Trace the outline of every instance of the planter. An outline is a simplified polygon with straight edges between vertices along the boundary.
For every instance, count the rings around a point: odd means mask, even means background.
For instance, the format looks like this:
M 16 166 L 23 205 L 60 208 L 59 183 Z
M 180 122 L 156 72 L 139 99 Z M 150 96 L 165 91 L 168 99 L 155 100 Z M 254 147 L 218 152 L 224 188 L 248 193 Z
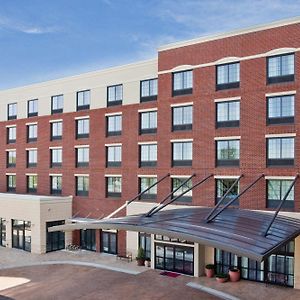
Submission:
M 209 268 L 205 268 L 205 273 L 208 278 L 210 278 L 214 277 L 215 273 L 214 269 Z
M 145 260 L 145 264 L 144 262 L 145 267 L 151 267 L 151 261 L 149 260 Z
M 137 265 L 140 266 L 144 266 L 145 264 L 145 260 L 143 259 L 136 259 L 137 261 Z
M 228 278 L 226 277 L 216 277 L 217 282 L 222 283 L 224 283 L 228 281 Z
M 240 280 L 240 270 L 238 269 L 230 269 L 229 272 L 230 281 L 232 282 L 236 282 Z

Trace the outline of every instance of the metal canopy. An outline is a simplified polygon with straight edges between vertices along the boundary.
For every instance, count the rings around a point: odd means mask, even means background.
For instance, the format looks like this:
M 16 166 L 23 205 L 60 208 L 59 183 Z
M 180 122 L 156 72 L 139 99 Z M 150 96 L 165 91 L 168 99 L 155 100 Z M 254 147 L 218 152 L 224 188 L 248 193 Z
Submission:
M 263 261 L 270 255 L 274 253 L 283 245 L 296 237 L 300 234 L 300 220 L 284 216 L 278 215 L 269 231 L 266 237 L 265 232 L 273 217 L 272 213 L 254 211 L 229 208 L 224 211 L 214 219 L 214 222 L 206 223 L 206 217 L 212 208 L 198 207 L 191 208 L 180 208 L 161 211 L 157 213 L 150 218 L 143 214 L 117 218 L 98 220 L 93 223 L 81 223 L 57 226 L 48 229 L 49 231 L 85 229 L 116 229 L 164 235 L 174 238 L 179 238 L 231 252 L 240 256 L 244 256 L 257 261 Z

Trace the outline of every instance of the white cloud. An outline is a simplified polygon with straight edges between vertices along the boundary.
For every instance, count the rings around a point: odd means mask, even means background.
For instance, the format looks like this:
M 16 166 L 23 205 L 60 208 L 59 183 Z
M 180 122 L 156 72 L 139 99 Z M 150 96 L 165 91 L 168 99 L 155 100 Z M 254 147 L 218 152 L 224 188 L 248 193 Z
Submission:
M 0 28 L 8 30 L 11 30 L 24 33 L 27 34 L 39 34 L 52 33 L 58 31 L 58 27 L 54 26 L 41 26 L 31 25 L 19 22 L 16 21 L 11 19 L 4 16 L 0 16 Z

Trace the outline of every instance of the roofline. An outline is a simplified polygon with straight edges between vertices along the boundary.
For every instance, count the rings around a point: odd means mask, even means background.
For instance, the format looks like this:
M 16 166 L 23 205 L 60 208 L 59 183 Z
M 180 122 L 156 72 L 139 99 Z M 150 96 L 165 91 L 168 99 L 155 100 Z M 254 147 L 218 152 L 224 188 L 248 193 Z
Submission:
M 188 40 L 175 42 L 158 47 L 158 52 L 169 50 L 182 47 L 203 43 L 220 39 L 236 36 L 249 33 L 266 30 L 269 29 L 274 28 L 300 23 L 300 17 L 299 16 L 295 17 L 272 22 L 270 23 L 257 25 L 241 29 L 237 29 L 229 32 L 218 33 Z
M 159 58 L 151 58 L 153 59 L 144 60 L 126 64 L 122 65 L 115 66 L 103 69 L 92 71 L 82 73 L 74 75 L 59 78 L 55 79 L 47 80 L 35 83 L 22 86 L 12 87 L 14 88 L 2 89 L 0 90 L 0 94 L 4 92 L 10 92 L 17 91 L 21 89 L 28 88 L 41 87 L 45 85 L 52 84 L 60 83 L 71 80 L 92 77 L 103 74 L 107 73 L 120 71 L 128 68 L 132 68 L 157 62 Z

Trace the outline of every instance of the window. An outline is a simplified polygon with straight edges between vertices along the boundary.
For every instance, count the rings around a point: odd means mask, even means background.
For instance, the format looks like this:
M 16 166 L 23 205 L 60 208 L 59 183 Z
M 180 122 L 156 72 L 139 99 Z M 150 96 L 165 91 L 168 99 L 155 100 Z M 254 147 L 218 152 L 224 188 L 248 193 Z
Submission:
M 76 167 L 88 167 L 89 165 L 89 147 L 84 147 L 80 148 L 77 148 L 76 151 L 76 156 L 77 158 L 76 163 Z
M 7 192 L 15 192 L 16 190 L 16 175 L 9 175 L 5 176 L 7 177 Z
M 157 78 L 155 79 L 145 80 L 141 81 L 140 87 L 141 89 L 140 101 L 143 102 L 157 100 L 158 88 L 158 82 Z
M 269 124 L 293 123 L 294 123 L 294 101 L 295 96 L 293 95 L 287 95 L 289 96 L 285 96 L 271 97 L 267 98 L 267 111 L 268 115 L 267 122 Z
M 144 145 L 140 145 L 140 167 L 152 167 L 156 166 L 157 162 L 157 144 L 142 144 Z
M 188 179 L 184 177 L 185 178 L 172 178 L 172 191 L 174 191 L 172 195 L 172 198 L 174 198 L 180 195 L 188 189 L 192 187 L 192 181 L 191 179 L 183 185 L 184 186 L 179 187 L 182 183 Z M 192 202 L 192 190 L 191 190 L 176 200 L 177 203 L 177 201 L 184 202 Z
M 118 146 L 108 146 L 106 147 L 107 159 L 106 166 L 109 167 L 119 167 L 121 166 L 122 156 L 122 146 L 120 145 Z
M 283 166 L 294 165 L 294 139 L 293 137 L 289 137 L 287 138 L 268 138 L 267 141 L 267 165 L 270 166 Z
M 58 175 L 54 175 L 50 176 L 50 186 L 51 188 L 50 193 L 53 195 L 61 195 L 62 191 L 62 176 Z
M 240 84 L 240 64 L 239 62 L 237 63 L 232 63 L 228 64 L 220 65 L 217 66 L 217 83 L 216 90 L 220 90 L 234 88 L 238 88 Z
M 17 103 L 10 103 L 7 108 L 8 120 L 18 119 L 17 118 Z
M 222 140 L 216 142 L 217 152 L 217 166 L 239 166 L 240 150 L 240 141 L 238 140 Z
M 63 126 L 62 121 L 56 121 L 51 123 L 51 138 L 52 142 L 54 140 L 61 140 L 62 138 L 62 134 Z
M 118 85 L 110 86 L 107 88 L 107 106 L 111 106 L 118 105 L 122 104 L 123 94 L 123 85 L 121 84 Z
M 61 167 L 62 165 L 62 148 L 57 148 L 53 149 L 50 149 L 51 157 L 51 165 L 49 165 L 53 168 L 54 167 Z
M 57 96 L 52 96 L 51 101 L 51 113 L 53 114 L 62 113 L 63 111 L 63 99 L 64 99 L 63 95 L 55 95 Z
M 7 130 L 7 144 L 11 144 L 16 142 L 16 126 L 12 126 L 14 127 L 8 127 Z
M 122 178 L 120 177 L 106 177 L 106 197 L 121 197 L 122 187 Z
M 192 94 L 193 90 L 193 73 L 190 69 L 189 71 L 186 71 L 173 73 L 173 96 L 189 94 Z
M 267 207 L 270 208 L 277 208 L 280 202 L 284 197 L 293 181 L 294 180 L 267 180 Z M 294 206 L 294 187 L 293 187 L 284 203 L 283 207 L 286 208 L 293 208 Z
M 36 193 L 37 191 L 37 175 L 28 175 L 27 178 L 27 192 L 30 193 Z
M 172 145 L 172 158 L 173 156 L 172 162 L 172 166 L 191 166 L 192 164 L 192 142 L 173 142 Z
M 11 168 L 16 167 L 16 150 L 9 150 L 11 151 L 7 151 L 7 168 Z
M 5 247 L 6 247 L 6 219 L 2 218 L 0 218 L 0 246 Z
M 220 102 L 216 103 L 217 119 L 217 128 L 226 127 L 238 127 L 240 122 L 240 101 L 229 101 L 227 102 Z
M 151 234 L 146 233 L 142 232 L 139 232 L 138 235 L 138 246 L 139 248 L 143 248 L 145 253 L 145 257 L 148 259 L 151 259 Z
M 37 150 L 35 149 L 30 149 L 32 150 L 27 150 L 27 168 L 36 167 L 37 165 Z
M 94 229 L 81 229 L 80 232 L 80 248 L 83 249 L 91 251 L 96 251 L 96 230 Z
M 172 118 L 173 119 L 172 128 L 173 131 L 184 130 L 190 130 L 192 129 L 193 117 L 193 106 L 189 105 L 189 106 L 172 107 Z
M 157 111 L 150 111 L 148 112 L 141 112 L 140 115 L 140 134 L 156 133 L 157 131 Z
M 139 193 L 140 193 L 147 189 L 158 181 L 156 177 L 140 177 L 139 180 Z M 157 193 L 157 184 L 140 196 L 140 199 L 156 199 Z
M 33 142 L 37 141 L 37 126 L 38 128 L 37 124 L 29 124 L 31 125 L 27 125 L 27 142 Z
M 117 254 L 118 252 L 118 243 L 117 234 L 116 232 L 112 232 L 106 231 L 108 232 L 102 231 L 101 232 L 101 239 L 100 243 L 101 247 L 101 252 L 112 254 Z
M 88 109 L 90 108 L 90 90 L 84 90 L 86 91 L 81 91 L 77 92 L 77 111 Z
M 283 55 L 273 56 L 267 58 L 267 83 L 276 83 L 294 81 L 294 54 L 285 54 Z
M 89 194 L 89 177 L 87 176 L 76 176 L 76 196 L 88 196 Z
M 31 117 L 38 116 L 38 99 L 33 99 L 35 100 L 29 100 L 28 103 L 28 117 Z
M 88 138 L 89 136 L 89 118 L 84 118 L 86 119 L 80 119 L 76 120 L 76 137 L 77 139 L 82 138 Z
M 121 135 L 122 131 L 122 115 L 114 115 L 112 116 L 108 116 L 107 119 L 107 136 L 112 136 Z
M 218 203 L 221 199 L 231 187 L 236 180 L 236 178 L 232 179 L 222 178 L 223 179 L 216 179 L 216 203 Z M 239 194 L 239 183 L 240 182 L 236 183 L 232 189 L 223 201 L 224 202 L 221 203 L 226 204 Z M 231 204 L 234 205 L 239 205 L 239 200 L 237 199 Z

